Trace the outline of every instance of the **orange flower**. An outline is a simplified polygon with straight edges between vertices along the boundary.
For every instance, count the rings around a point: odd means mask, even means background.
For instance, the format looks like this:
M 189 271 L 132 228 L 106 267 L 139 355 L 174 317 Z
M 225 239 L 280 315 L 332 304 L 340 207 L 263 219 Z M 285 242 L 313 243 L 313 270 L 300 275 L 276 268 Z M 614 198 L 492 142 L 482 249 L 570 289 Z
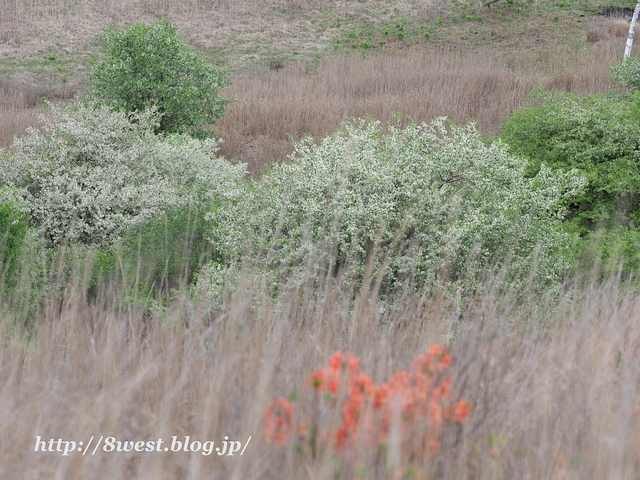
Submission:
M 312 373 L 309 383 L 316 391 L 330 393 L 332 397 L 329 406 L 341 409 L 341 424 L 335 429 L 320 429 L 321 444 L 332 443 L 346 462 L 353 460 L 362 449 L 375 449 L 387 442 L 392 429 L 398 429 L 402 457 L 406 459 L 425 458 L 433 456 L 439 448 L 439 437 L 446 423 L 461 422 L 470 417 L 472 404 L 463 400 L 452 402 L 452 378 L 442 374 L 452 364 L 452 356 L 448 349 L 440 345 L 432 345 L 426 353 L 415 356 L 411 372 L 399 371 L 394 373 L 387 384 L 376 385 L 370 377 L 359 371 L 359 358 L 337 351 L 330 356 L 329 367 Z M 291 403 L 280 398 L 272 403 L 265 412 L 267 438 L 277 443 L 285 444 L 295 430 Z M 298 441 L 304 441 L 306 423 L 298 426 Z M 343 386 L 346 390 L 343 397 L 336 394 Z
M 451 364 L 452 360 L 451 354 L 447 348 L 443 346 L 438 344 L 434 344 L 428 349 L 427 354 L 432 357 L 437 361 L 437 368 L 439 372 L 440 372 L 447 368 Z
M 312 374 L 311 379 L 311 384 L 313 388 L 318 389 L 323 385 L 324 381 L 324 373 L 323 369 L 318 371 L 314 371 Z
M 389 382 L 389 387 L 391 391 L 402 391 L 408 388 L 410 383 L 410 374 L 405 371 L 400 371 L 394 373 Z
M 445 417 L 449 420 L 458 423 L 468 419 L 470 416 L 472 405 L 470 402 L 460 400 L 452 407 L 450 406 L 446 408 Z
M 451 354 L 447 348 L 436 343 L 429 348 L 426 354 L 421 354 L 416 356 L 413 363 L 413 373 L 418 377 L 423 378 L 431 378 L 437 373 L 443 372 L 452 362 L 452 358 Z
M 339 428 L 336 433 L 336 438 L 335 445 L 336 443 L 336 448 L 340 449 L 341 448 L 346 444 L 346 441 L 348 437 L 348 432 L 345 426 L 344 425 L 340 427 Z
M 363 373 L 359 373 L 352 377 L 349 386 L 349 393 L 351 396 L 360 395 L 370 398 L 374 396 L 375 392 L 375 385 L 370 377 Z
M 270 403 L 264 412 L 265 426 L 265 435 L 268 441 L 272 442 L 279 445 L 285 445 L 289 439 L 294 430 L 293 411 L 293 404 L 281 397 Z
M 335 396 L 337 393 L 340 381 L 340 378 L 338 373 L 332 370 L 327 369 L 323 369 L 312 373 L 311 382 L 314 388 L 320 392 L 326 392 L 330 393 Z
M 345 356 L 340 351 L 336 351 L 330 358 L 329 364 L 332 371 L 337 372 L 341 370 L 348 370 L 349 375 L 352 375 L 356 373 L 359 367 L 359 359 L 353 355 L 349 354 Z
M 380 408 L 387 403 L 389 392 L 389 388 L 386 384 L 382 384 L 376 388 L 374 399 L 374 408 Z
M 335 351 L 330 358 L 329 363 L 329 365 L 332 370 L 337 372 L 341 367 L 343 359 L 343 354 L 339 351 Z

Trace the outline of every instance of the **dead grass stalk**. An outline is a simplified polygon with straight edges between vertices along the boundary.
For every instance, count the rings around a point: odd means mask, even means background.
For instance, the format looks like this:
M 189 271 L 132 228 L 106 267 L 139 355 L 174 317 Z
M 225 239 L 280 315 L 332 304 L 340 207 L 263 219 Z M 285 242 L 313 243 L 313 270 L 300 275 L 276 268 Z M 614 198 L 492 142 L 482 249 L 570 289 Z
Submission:
M 377 381 L 386 381 L 395 370 L 408 368 L 411 358 L 432 343 L 452 344 L 455 361 L 455 388 L 462 397 L 475 403 L 471 422 L 444 435 L 438 454 L 428 464 L 432 475 L 443 478 L 638 478 L 640 335 L 640 304 L 636 298 L 619 294 L 614 283 L 571 292 L 556 310 L 540 309 L 545 301 L 532 299 L 537 308 L 517 310 L 509 298 L 484 297 L 460 319 L 454 314 L 455 304 L 443 297 L 408 297 L 400 308 L 381 314 L 372 296 L 355 301 L 355 311 L 338 283 L 329 280 L 319 297 L 309 294 L 305 283 L 274 302 L 257 301 L 265 296 L 250 288 L 241 289 L 218 316 L 210 320 L 197 301 L 185 295 L 174 300 L 165 315 L 153 319 L 142 310 L 115 303 L 113 287 L 103 286 L 90 302 L 81 284 L 39 318 L 31 335 L 17 330 L 3 336 L 0 352 L 0 426 L 5 433 L 0 442 L 0 473 L 3 478 L 141 478 L 168 479 L 178 478 L 347 479 L 357 473 L 346 467 L 336 471 L 331 460 L 265 444 L 262 434 L 262 412 L 271 399 L 305 386 L 311 372 L 324 365 L 333 350 L 351 351 L 361 358 L 363 369 Z M 172 437 L 221 442 L 226 437 L 251 443 L 243 456 L 206 456 L 193 452 L 98 452 L 92 455 L 33 452 L 36 438 L 84 441 L 104 435 L 123 441 L 164 439 L 171 448 Z M 366 478 L 390 478 L 390 472 L 369 468 Z M 303 402 L 297 407 L 306 412 L 311 405 Z

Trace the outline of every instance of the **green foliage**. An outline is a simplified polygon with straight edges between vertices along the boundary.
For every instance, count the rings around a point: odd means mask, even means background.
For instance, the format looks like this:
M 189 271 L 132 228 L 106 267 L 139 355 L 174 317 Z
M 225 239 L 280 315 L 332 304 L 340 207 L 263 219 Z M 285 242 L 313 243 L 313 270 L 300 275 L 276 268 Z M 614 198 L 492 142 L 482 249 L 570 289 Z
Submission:
M 624 87 L 634 90 L 640 90 L 640 60 L 635 57 L 628 57 L 623 62 L 612 67 L 610 78 Z
M 100 253 L 94 269 L 94 277 L 106 280 L 112 277 L 115 273 L 136 291 L 139 298 L 155 298 L 155 293 L 166 293 L 182 284 L 189 284 L 193 279 L 193 275 L 201 265 L 211 260 L 211 246 L 206 237 L 205 205 L 186 205 L 179 209 L 167 212 L 159 218 L 148 221 L 128 232 L 115 245 L 107 245 Z
M 557 172 L 566 172 L 570 169 L 575 169 L 588 180 L 583 194 L 571 198 L 566 205 L 569 211 L 566 229 L 579 232 L 583 240 L 576 246 L 576 258 L 583 269 L 588 268 L 598 259 L 604 274 L 616 271 L 622 262 L 622 273 L 625 277 L 636 274 L 640 260 L 640 240 L 637 229 L 640 224 L 640 92 L 632 91 L 623 96 L 608 94 L 593 95 L 579 98 L 571 94 L 555 95 L 539 91 L 542 104 L 521 109 L 513 114 L 501 127 L 502 137 L 509 145 L 511 151 L 531 161 L 532 167 L 526 172 L 533 178 L 542 162 Z
M 224 115 L 224 108 L 230 101 L 219 97 L 219 89 L 226 86 L 226 72 L 211 65 L 183 46 L 183 42 L 178 34 L 178 28 L 167 20 L 148 26 L 141 24 L 120 32 L 107 32 L 105 39 L 105 54 L 103 59 L 94 66 L 90 76 L 93 81 L 93 89 L 87 98 L 125 112 L 141 112 L 154 107 L 162 118 L 155 131 L 163 133 L 190 133 L 200 138 L 210 136 L 211 132 L 204 130 L 204 126 L 213 123 Z
M 6 287 L 11 288 L 16 285 L 19 276 L 21 272 L 21 265 L 23 258 L 24 248 L 29 230 L 24 209 L 19 207 L 16 201 L 11 199 L 12 193 L 5 188 L 0 188 L 0 255 L 2 259 L 2 270 L 0 273 L 2 280 L 2 284 Z
M 588 181 L 584 194 L 571 199 L 567 206 L 570 211 L 573 226 L 584 235 L 599 225 L 605 226 L 640 224 L 640 169 L 638 153 L 640 148 L 640 117 L 635 111 L 635 101 L 607 94 L 593 95 L 580 98 L 572 94 L 553 94 L 540 91 L 537 96 L 542 100 L 542 104 L 521 109 L 510 116 L 501 127 L 502 138 L 509 146 L 512 153 L 522 156 L 532 163 L 526 173 L 533 178 L 543 163 L 558 172 L 566 172 L 572 169 L 578 170 Z
M 20 195 L 16 190 L 2 186 L 0 190 L 0 256 L 2 260 L 2 269 L 0 273 L 0 307 L 6 325 L 10 323 L 14 326 L 24 325 L 30 322 L 37 313 L 45 297 L 47 285 L 44 281 L 45 275 L 45 260 L 43 244 L 36 231 L 28 225 L 27 205 L 20 199 Z M 0 151 L 0 156 L 5 154 Z
M 448 126 L 442 118 L 429 125 L 410 125 L 405 130 L 391 124 L 386 134 L 378 122 L 357 121 L 316 144 L 308 140 L 297 145 L 291 162 L 277 166 L 246 187 L 243 201 L 238 204 L 227 203 L 224 208 L 207 216 L 218 227 L 212 231 L 212 239 L 227 263 L 239 263 L 247 252 L 262 269 L 271 272 L 274 283 L 294 275 L 306 275 L 311 271 L 345 271 L 345 279 L 360 283 L 371 260 L 374 278 L 380 276 L 386 291 L 422 287 L 430 289 L 457 283 L 468 293 L 474 292 L 482 278 L 502 271 L 508 287 L 524 290 L 527 286 L 542 289 L 555 285 L 568 265 L 564 257 L 571 240 L 561 229 L 562 201 L 580 190 L 584 180 L 575 173 L 553 174 L 543 166 L 535 179 L 524 177 L 525 163 L 510 154 L 500 141 L 486 147 L 472 124 L 465 127 Z
M 624 282 L 634 276 L 637 281 L 640 268 L 640 231 L 622 226 L 615 226 L 608 229 L 601 229 L 594 231 L 577 244 L 574 254 L 581 274 L 596 265 L 602 279 L 607 279 L 614 277 L 620 273 Z
M 150 112 L 127 115 L 104 106 L 70 105 L 61 111 L 52 106 L 52 118 L 43 118 L 44 130 L 31 129 L 0 155 L 0 185 L 10 188 L 10 200 L 21 207 L 14 216 L 8 216 L 9 207 L 0 205 L 0 220 L 10 224 L 7 247 L 2 250 L 8 279 L 13 279 L 18 272 L 24 288 L 18 288 L 9 308 L 18 311 L 37 306 L 37 301 L 45 296 L 62 294 L 71 282 L 83 277 L 91 285 L 117 278 L 123 288 L 124 301 L 146 304 L 175 287 L 192 280 L 194 272 L 200 264 L 216 258 L 205 234 L 212 225 L 204 220 L 206 212 L 217 209 L 226 202 L 236 202 L 240 184 L 246 172 L 245 164 L 235 165 L 214 156 L 219 142 L 213 139 L 199 140 L 185 134 L 158 136 L 152 130 L 158 119 Z M 14 267 L 8 260 L 16 259 L 18 232 L 21 236 L 25 225 L 31 226 L 20 259 L 40 259 L 41 263 Z M 44 272 L 50 272 L 46 283 L 42 282 Z

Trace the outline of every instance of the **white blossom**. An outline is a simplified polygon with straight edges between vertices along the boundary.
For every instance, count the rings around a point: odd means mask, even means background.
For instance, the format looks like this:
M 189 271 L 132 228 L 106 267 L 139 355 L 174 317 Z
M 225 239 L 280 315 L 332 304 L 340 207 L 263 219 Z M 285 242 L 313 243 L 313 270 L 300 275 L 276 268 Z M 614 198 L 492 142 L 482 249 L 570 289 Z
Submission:
M 43 116 L 44 132 L 32 128 L 22 137 L 15 139 L 11 149 L 0 157 L 0 183 L 17 189 L 21 198 L 25 201 L 30 220 L 50 246 L 70 243 L 97 244 L 116 239 L 129 229 L 148 219 L 156 218 L 167 209 L 177 208 L 188 203 L 201 205 L 206 208 L 224 198 L 220 192 L 243 178 L 246 168 L 214 157 L 217 146 L 216 140 L 198 141 L 186 135 L 159 137 L 151 132 L 157 118 L 150 112 L 128 116 L 105 107 L 97 108 L 79 105 L 60 110 L 52 105 L 52 120 Z
M 448 126 L 443 117 L 427 125 L 390 126 L 386 134 L 378 122 L 358 120 L 316 144 L 308 140 L 297 144 L 290 163 L 280 164 L 245 188 L 242 202 L 226 203 L 224 208 L 208 216 L 213 222 L 212 239 L 228 260 L 238 262 L 246 252 L 260 265 L 287 275 L 303 275 L 313 258 L 313 268 L 331 268 L 348 264 L 347 278 L 361 279 L 377 242 L 378 246 L 374 273 L 378 275 L 386 254 L 390 262 L 384 274 L 388 288 L 411 288 L 418 285 L 436 287 L 450 281 L 460 282 L 469 291 L 473 291 L 483 278 L 508 266 L 507 283 L 514 288 L 524 288 L 532 271 L 535 286 L 542 288 L 558 281 L 568 266 L 565 254 L 570 246 L 570 238 L 562 229 L 562 199 L 579 193 L 585 181 L 575 172 L 553 173 L 544 166 L 534 179 L 524 177 L 525 161 L 509 154 L 507 147 L 500 142 L 485 146 L 473 124 L 462 127 Z

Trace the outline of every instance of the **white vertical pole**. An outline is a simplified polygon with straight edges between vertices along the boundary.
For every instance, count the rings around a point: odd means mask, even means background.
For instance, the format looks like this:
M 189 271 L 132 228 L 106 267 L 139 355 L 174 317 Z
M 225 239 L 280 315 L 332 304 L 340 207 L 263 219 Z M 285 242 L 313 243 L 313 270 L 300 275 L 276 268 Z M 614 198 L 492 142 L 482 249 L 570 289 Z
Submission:
M 640 0 L 639 0 L 634 11 L 630 27 L 625 50 L 624 59 L 629 58 L 631 54 L 635 29 L 640 11 Z

